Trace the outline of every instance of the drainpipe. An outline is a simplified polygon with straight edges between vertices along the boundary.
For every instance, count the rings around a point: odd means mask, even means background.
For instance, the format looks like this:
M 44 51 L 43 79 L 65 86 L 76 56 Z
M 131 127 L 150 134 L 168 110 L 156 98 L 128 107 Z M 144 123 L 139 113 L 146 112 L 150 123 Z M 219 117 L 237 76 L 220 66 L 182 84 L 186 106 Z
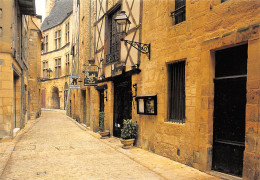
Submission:
M 89 0 L 89 59 L 91 59 L 91 0 Z

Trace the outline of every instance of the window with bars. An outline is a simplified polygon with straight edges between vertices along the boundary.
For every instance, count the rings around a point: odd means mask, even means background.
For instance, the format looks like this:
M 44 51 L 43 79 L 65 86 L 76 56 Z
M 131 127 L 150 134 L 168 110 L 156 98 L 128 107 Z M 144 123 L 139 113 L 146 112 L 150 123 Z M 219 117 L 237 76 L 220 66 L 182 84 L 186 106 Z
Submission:
M 69 21 L 65 26 L 65 34 L 66 40 L 66 44 L 69 43 L 69 36 L 70 32 Z
M 43 78 L 48 78 L 48 71 L 47 73 L 48 65 L 48 61 L 43 61 Z
M 117 34 L 117 30 L 116 26 L 117 26 L 116 22 L 114 19 L 117 15 L 118 14 L 120 9 L 117 9 L 116 11 L 108 16 L 108 27 L 107 31 L 108 46 L 106 58 L 106 64 L 109 64 L 115 62 L 120 61 L 121 43 L 121 42 L 118 35 Z
M 55 77 L 58 78 L 61 76 L 61 58 L 57 58 L 56 60 L 55 58 Z
M 66 75 L 70 75 L 70 66 L 69 53 L 65 55 L 66 57 Z
M 175 10 L 171 12 L 171 15 L 174 19 L 174 24 L 178 24 L 186 20 L 186 0 L 175 0 Z
M 43 48 L 44 52 L 48 52 L 48 36 L 47 34 L 44 38 L 44 50 Z
M 174 63 L 169 65 L 168 68 L 168 81 L 169 79 L 168 86 L 169 84 L 168 93 L 168 121 L 180 123 L 185 123 L 185 61 L 181 61 L 181 62 Z
M 55 49 L 57 49 L 61 48 L 61 30 L 57 30 L 59 31 L 55 31 Z

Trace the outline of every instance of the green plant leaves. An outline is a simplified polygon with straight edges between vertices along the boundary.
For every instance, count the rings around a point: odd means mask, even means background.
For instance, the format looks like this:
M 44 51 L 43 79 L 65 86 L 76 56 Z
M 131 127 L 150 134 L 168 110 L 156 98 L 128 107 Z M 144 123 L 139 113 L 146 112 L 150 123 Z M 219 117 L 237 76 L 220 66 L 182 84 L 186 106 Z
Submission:
M 123 128 L 121 130 L 121 138 L 126 139 L 135 139 L 137 136 L 137 122 L 133 122 L 132 119 L 124 119 L 123 122 Z
M 105 113 L 103 112 L 99 112 L 99 131 L 102 132 L 104 131 L 104 121 Z

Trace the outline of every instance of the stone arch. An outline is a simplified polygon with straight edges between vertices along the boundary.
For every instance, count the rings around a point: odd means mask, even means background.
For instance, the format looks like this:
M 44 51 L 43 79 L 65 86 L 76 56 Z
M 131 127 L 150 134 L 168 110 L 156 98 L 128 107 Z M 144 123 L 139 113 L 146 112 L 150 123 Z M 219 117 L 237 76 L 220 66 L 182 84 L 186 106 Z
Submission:
M 60 109 L 60 104 L 59 89 L 57 87 L 53 87 L 52 90 L 52 108 L 56 109 Z

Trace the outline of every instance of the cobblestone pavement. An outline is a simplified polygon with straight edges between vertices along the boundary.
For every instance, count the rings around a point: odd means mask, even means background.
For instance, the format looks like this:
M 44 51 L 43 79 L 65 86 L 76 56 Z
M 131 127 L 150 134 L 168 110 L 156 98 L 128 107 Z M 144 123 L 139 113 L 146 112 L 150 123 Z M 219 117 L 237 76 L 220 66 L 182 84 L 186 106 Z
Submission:
M 148 167 L 141 163 L 139 163 L 125 153 L 121 152 L 112 146 L 106 141 L 102 141 L 91 135 L 91 132 L 84 131 L 65 115 L 64 111 L 45 111 L 39 121 L 36 122 L 28 131 L 23 134 L 16 145 L 0 179 L 150 179 L 165 179 L 159 172 Z M 189 167 L 191 169 L 194 175 L 200 178 L 193 178 L 196 179 L 212 179 L 213 177 Z M 176 177 L 171 179 L 190 179 L 190 175 L 178 178 L 178 173 Z

